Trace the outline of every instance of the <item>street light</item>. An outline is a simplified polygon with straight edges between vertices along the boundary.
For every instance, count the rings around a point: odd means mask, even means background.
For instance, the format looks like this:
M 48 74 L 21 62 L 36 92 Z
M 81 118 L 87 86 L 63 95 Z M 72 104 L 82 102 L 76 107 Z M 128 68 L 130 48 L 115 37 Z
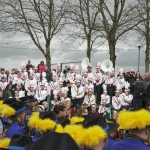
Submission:
M 139 72 L 140 60 L 140 50 L 141 46 L 138 46 L 139 50 L 138 57 L 138 70 Z

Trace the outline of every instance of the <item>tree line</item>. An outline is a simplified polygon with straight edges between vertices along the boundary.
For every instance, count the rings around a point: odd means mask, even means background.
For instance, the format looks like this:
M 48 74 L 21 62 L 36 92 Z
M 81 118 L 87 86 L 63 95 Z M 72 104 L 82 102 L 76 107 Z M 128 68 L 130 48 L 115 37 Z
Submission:
M 80 39 L 86 41 L 86 50 L 87 56 L 90 60 L 91 56 L 91 52 L 97 47 L 101 45 L 105 42 L 107 42 L 109 47 L 109 51 L 110 59 L 113 63 L 114 68 L 115 67 L 116 57 L 116 46 L 117 42 L 124 39 L 128 39 L 130 33 L 135 32 L 134 36 L 136 35 L 139 42 L 142 41 L 144 42 L 140 43 L 146 46 L 145 53 L 145 72 L 149 72 L 149 50 L 150 45 L 149 24 L 149 4 L 148 0 L 83 0 L 21 0 L 0 0 L 0 34 L 10 33 L 11 35 L 15 35 L 19 33 L 22 33 L 29 36 L 32 40 L 37 48 L 39 49 L 46 59 L 46 63 L 51 70 L 51 45 L 52 39 L 56 36 L 60 35 L 64 32 L 68 33 L 66 39 L 69 39 L 73 41 Z M 43 47 L 39 37 L 44 36 L 44 42 L 45 46 Z

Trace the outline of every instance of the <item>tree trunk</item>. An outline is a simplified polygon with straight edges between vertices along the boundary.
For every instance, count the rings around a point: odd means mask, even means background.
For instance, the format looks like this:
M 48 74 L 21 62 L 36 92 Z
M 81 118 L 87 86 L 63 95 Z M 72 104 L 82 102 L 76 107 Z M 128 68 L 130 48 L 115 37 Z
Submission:
M 109 42 L 109 48 L 110 60 L 112 61 L 114 69 L 115 69 L 116 58 L 115 51 L 115 46 L 116 46 L 115 42 L 111 41 L 107 41 Z
M 51 62 L 50 49 L 50 45 L 46 46 L 46 57 L 45 55 L 46 60 L 46 64 L 48 67 L 49 71 L 51 71 Z
M 145 72 L 149 72 L 149 42 L 146 47 L 145 56 L 146 60 L 145 58 Z
M 145 58 L 145 72 L 149 72 L 149 56 L 150 44 L 150 40 L 149 27 L 149 19 L 147 19 L 146 24 L 146 45 Z M 146 6 L 147 10 L 146 8 L 147 18 L 149 18 L 149 0 L 146 0 Z
M 91 62 L 91 39 L 89 37 L 87 40 L 87 57 L 89 58 L 89 62 Z

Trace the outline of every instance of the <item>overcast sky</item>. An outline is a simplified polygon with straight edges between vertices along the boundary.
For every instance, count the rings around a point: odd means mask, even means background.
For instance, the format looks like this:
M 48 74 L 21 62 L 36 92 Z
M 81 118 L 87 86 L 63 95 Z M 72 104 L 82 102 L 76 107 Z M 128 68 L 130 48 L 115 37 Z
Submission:
M 32 61 L 32 65 L 33 64 L 37 62 L 38 63 L 42 60 L 46 61 L 45 60 L 45 59 L 40 51 L 36 50 L 31 50 L 31 48 L 37 49 L 36 48 L 33 43 L 29 41 L 20 43 L 12 43 L 10 42 L 14 42 L 23 41 L 29 39 L 30 41 L 30 38 L 24 37 L 22 36 L 18 38 L 18 36 L 11 38 L 6 37 L 8 36 L 2 36 L 1 34 L 0 39 L 0 43 L 9 43 L 11 44 L 0 44 L 0 53 L 1 51 L 0 60 L 0 67 L 3 67 L 10 70 L 10 69 L 15 67 L 16 68 L 20 69 L 21 64 L 24 60 L 25 64 L 29 59 Z M 63 63 L 65 63 L 73 61 L 81 61 L 85 56 L 86 58 L 86 51 L 67 51 L 73 49 L 72 47 L 62 43 L 58 38 L 54 38 L 51 45 L 51 53 L 52 63 L 56 63 L 59 61 Z M 130 47 L 120 42 L 120 43 L 117 44 L 117 48 L 124 49 L 137 49 L 137 51 L 122 51 L 116 52 L 117 57 L 116 64 L 116 71 L 120 70 L 118 69 L 123 67 L 125 71 L 129 71 L 131 68 L 137 71 L 138 57 L 138 49 L 136 44 L 135 47 Z M 98 51 L 94 53 L 92 51 L 91 56 L 91 60 L 93 68 L 94 71 L 96 66 L 97 62 L 101 62 L 106 59 L 109 59 L 109 55 L 108 51 L 102 52 L 103 51 Z M 143 73 L 145 69 L 144 66 L 145 57 L 145 53 L 141 50 L 140 65 L 140 71 Z M 108 45 L 104 45 L 99 48 L 101 50 L 108 50 Z M 86 49 L 86 45 L 84 44 L 77 49 L 81 50 L 85 50 Z M 26 48 L 30 50 L 22 49 L 15 49 L 16 48 Z M 4 47 L 14 47 L 14 49 L 9 48 L 1 48 Z M 51 68 L 55 68 L 54 66 Z

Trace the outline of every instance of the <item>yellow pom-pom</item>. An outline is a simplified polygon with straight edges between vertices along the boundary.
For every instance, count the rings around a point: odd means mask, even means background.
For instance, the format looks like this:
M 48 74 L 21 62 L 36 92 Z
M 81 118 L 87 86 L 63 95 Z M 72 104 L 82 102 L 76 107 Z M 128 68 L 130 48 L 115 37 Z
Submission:
M 59 124 L 57 124 L 56 127 L 55 132 L 59 133 L 63 133 L 64 131 L 63 127 Z
M 4 104 L 1 106 L 2 108 L 0 112 L 1 116 L 4 117 L 9 117 L 15 114 L 16 113 L 15 109 L 14 109 L 8 105 L 6 104 Z
M 90 128 L 85 129 L 84 136 L 84 142 L 83 142 L 85 146 L 91 147 L 96 146 L 98 146 L 101 142 L 103 140 L 107 137 L 107 133 L 99 126 L 91 126 L 93 127 L 88 127 Z
M 142 110 L 134 111 L 121 111 L 118 116 L 117 121 L 117 123 L 120 125 L 119 129 L 123 129 L 125 130 L 139 128 L 137 129 L 142 129 L 146 127 L 148 125 L 150 125 L 150 114 L 147 110 L 141 109 Z
M 39 116 L 39 112 L 34 112 L 33 114 L 32 112 L 31 118 L 28 123 L 29 127 L 34 128 L 38 130 L 43 130 L 41 131 L 46 132 L 52 129 L 54 129 L 54 128 L 56 124 L 53 120 L 48 119 L 44 119 L 42 120 Z
M 83 125 L 67 125 L 66 127 L 65 125 L 64 132 L 69 134 L 74 140 L 78 146 L 81 146 L 83 144 L 84 138 L 84 131 L 85 129 L 81 126 Z
M 85 121 L 84 120 L 84 118 L 82 117 L 72 117 L 70 120 L 70 124 L 72 125 L 77 123 Z
M 4 138 L 6 139 L 1 139 L 0 142 L 0 147 L 3 148 L 7 149 L 9 145 L 10 141 L 10 139 L 8 138 Z

